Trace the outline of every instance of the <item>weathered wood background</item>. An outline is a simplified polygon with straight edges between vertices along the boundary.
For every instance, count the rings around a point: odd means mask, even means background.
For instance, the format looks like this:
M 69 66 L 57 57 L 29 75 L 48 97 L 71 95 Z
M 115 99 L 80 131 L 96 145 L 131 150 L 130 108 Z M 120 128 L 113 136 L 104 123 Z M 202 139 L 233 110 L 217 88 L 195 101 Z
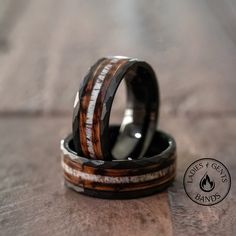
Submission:
M 123 0 L 118 1 L 34 0 L 0 0 L 0 153 L 0 235 L 152 235 L 236 235 L 236 65 L 236 0 L 198 0 L 161 1 Z M 173 186 L 163 193 L 140 199 L 125 201 L 113 201 L 96 199 L 80 195 L 64 187 L 60 164 L 59 140 L 71 130 L 71 119 L 73 98 L 81 80 L 89 67 L 95 60 L 104 55 L 124 55 L 138 57 L 148 61 L 156 70 L 159 78 L 162 100 L 160 122 L 159 126 L 170 133 L 176 138 L 178 147 L 178 176 Z M 232 188 L 227 198 L 220 204 L 210 207 L 199 206 L 191 201 L 185 194 L 182 184 L 183 173 L 190 163 L 197 158 L 206 156 L 221 160 L 228 166 L 232 179 Z M 113 113 L 114 122 L 120 119 L 125 99 L 122 88 Z

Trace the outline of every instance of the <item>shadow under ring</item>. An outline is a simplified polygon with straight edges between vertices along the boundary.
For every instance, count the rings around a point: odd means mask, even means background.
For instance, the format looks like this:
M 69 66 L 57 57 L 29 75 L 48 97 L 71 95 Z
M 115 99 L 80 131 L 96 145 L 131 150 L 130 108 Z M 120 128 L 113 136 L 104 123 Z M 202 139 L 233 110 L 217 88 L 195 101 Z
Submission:
M 142 159 L 120 160 L 107 161 L 101 160 L 93 160 L 77 155 L 74 147 L 72 135 L 70 135 L 61 141 L 61 145 L 62 157 L 61 161 L 66 185 L 76 191 L 86 195 L 102 198 L 117 199 L 122 199 L 135 198 L 149 195 L 161 191 L 170 185 L 174 180 L 176 172 L 176 144 L 174 139 L 169 135 L 161 131 L 155 131 L 150 147 Z M 111 142 L 114 144 L 117 138 L 119 131 L 119 126 L 110 126 L 111 138 Z

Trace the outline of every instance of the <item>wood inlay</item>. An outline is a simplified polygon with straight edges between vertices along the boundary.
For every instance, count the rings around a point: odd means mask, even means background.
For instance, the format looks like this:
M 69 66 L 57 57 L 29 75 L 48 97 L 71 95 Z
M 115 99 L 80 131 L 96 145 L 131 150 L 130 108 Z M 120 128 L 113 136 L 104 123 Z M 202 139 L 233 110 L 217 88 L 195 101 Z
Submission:
M 103 60 L 105 61 L 100 62 L 92 73 L 92 74 L 89 78 L 87 83 L 84 85 L 84 89 L 82 91 L 83 94 L 81 95 L 79 115 L 79 130 L 75 131 L 75 132 L 79 133 L 80 139 L 80 145 L 85 156 L 90 156 L 87 143 L 86 127 L 87 113 L 87 109 L 88 109 L 87 105 L 89 104 L 91 95 L 91 92 L 93 88 L 95 81 L 93 78 L 98 76 L 101 71 L 106 64 L 107 64 L 108 60 Z
M 158 171 L 140 175 L 132 176 L 121 176 L 123 177 L 117 176 L 119 177 L 92 174 L 90 173 L 86 173 L 80 170 L 77 170 L 72 168 L 63 161 L 61 163 L 62 167 L 66 173 L 74 177 L 79 180 L 87 180 L 93 182 L 108 184 L 120 184 L 135 183 L 139 183 L 154 180 L 168 175 L 169 176 L 175 169 L 175 163 L 172 164 Z
M 114 64 L 118 62 L 118 58 L 112 58 L 114 59 L 110 60 L 108 64 L 102 69 L 100 73 L 95 80 L 95 82 L 92 90 L 90 99 L 87 112 L 86 123 L 86 134 L 87 146 L 89 153 L 90 157 L 95 158 L 95 150 L 94 150 L 97 146 L 97 150 L 96 155 L 97 159 L 101 159 L 102 155 L 101 148 L 99 140 L 99 137 L 96 137 L 96 135 L 99 136 L 99 131 L 95 133 L 96 129 L 97 128 L 93 126 L 94 122 L 93 121 L 97 122 L 96 121 L 95 116 L 94 118 L 95 112 L 95 107 L 97 103 L 98 97 L 101 92 L 101 90 L 103 86 L 105 78 L 107 77 Z M 98 112 L 97 114 L 96 112 L 96 116 L 99 116 Z M 95 138 L 96 142 L 93 142 Z M 99 125 L 99 122 L 96 124 Z

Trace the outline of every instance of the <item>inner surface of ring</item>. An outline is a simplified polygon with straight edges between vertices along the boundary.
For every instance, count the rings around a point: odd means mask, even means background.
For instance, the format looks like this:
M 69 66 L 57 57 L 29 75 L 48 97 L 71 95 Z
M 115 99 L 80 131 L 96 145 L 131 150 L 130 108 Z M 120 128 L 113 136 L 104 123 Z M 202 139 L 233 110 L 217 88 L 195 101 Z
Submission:
M 127 105 L 124 113 L 124 117 L 121 125 L 119 134 L 113 147 L 111 152 L 114 160 L 115 159 L 119 160 L 123 159 L 127 159 L 128 157 L 135 158 L 143 157 L 142 156 L 147 148 L 142 148 L 146 145 L 150 144 L 151 134 L 155 128 L 156 124 L 158 109 L 158 89 L 152 74 L 149 73 L 145 68 L 138 65 L 134 65 L 134 66 L 130 68 L 124 76 L 126 84 L 127 101 Z M 141 137 L 145 134 L 145 138 Z
M 168 135 L 159 131 L 155 131 L 152 141 L 149 147 L 146 151 L 144 155 L 146 158 L 155 156 L 161 153 L 166 150 L 170 147 L 170 143 L 171 141 Z M 119 134 L 119 126 L 114 125 L 109 127 L 110 135 L 110 144 L 113 149 L 115 147 Z M 68 141 L 68 146 L 70 151 L 74 152 L 75 154 L 77 153 L 75 149 L 75 148 L 72 137 Z

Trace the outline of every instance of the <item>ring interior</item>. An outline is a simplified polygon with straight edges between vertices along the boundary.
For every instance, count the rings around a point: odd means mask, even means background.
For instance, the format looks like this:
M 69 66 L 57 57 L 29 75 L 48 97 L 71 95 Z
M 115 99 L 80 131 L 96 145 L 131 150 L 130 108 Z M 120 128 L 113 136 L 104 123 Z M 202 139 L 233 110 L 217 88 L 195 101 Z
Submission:
M 143 156 L 149 145 L 151 141 L 153 133 L 156 128 L 157 119 L 158 113 L 159 99 L 158 90 L 155 74 L 151 71 L 140 65 L 135 65 L 130 68 L 124 76 L 126 84 L 127 104 L 124 114 L 124 117 L 121 125 L 119 134 L 115 143 L 113 144 L 111 153 L 114 159 L 120 160 L 129 158 L 139 158 Z
M 144 155 L 145 158 L 150 158 L 158 155 L 170 149 L 170 148 L 174 148 L 175 145 L 173 140 L 166 134 L 159 131 L 156 131 L 154 134 L 152 141 L 148 149 Z M 119 136 L 119 126 L 112 126 L 108 129 L 110 129 L 110 137 L 111 147 L 112 147 L 116 144 L 118 136 Z M 74 145 L 72 136 L 65 141 L 68 142 L 64 145 L 67 146 L 68 144 L 69 151 L 72 152 L 77 155 L 76 152 Z M 122 160 L 122 159 L 118 161 L 128 161 L 133 159 L 127 159 Z M 135 158 L 134 159 L 138 159 L 136 158 Z

